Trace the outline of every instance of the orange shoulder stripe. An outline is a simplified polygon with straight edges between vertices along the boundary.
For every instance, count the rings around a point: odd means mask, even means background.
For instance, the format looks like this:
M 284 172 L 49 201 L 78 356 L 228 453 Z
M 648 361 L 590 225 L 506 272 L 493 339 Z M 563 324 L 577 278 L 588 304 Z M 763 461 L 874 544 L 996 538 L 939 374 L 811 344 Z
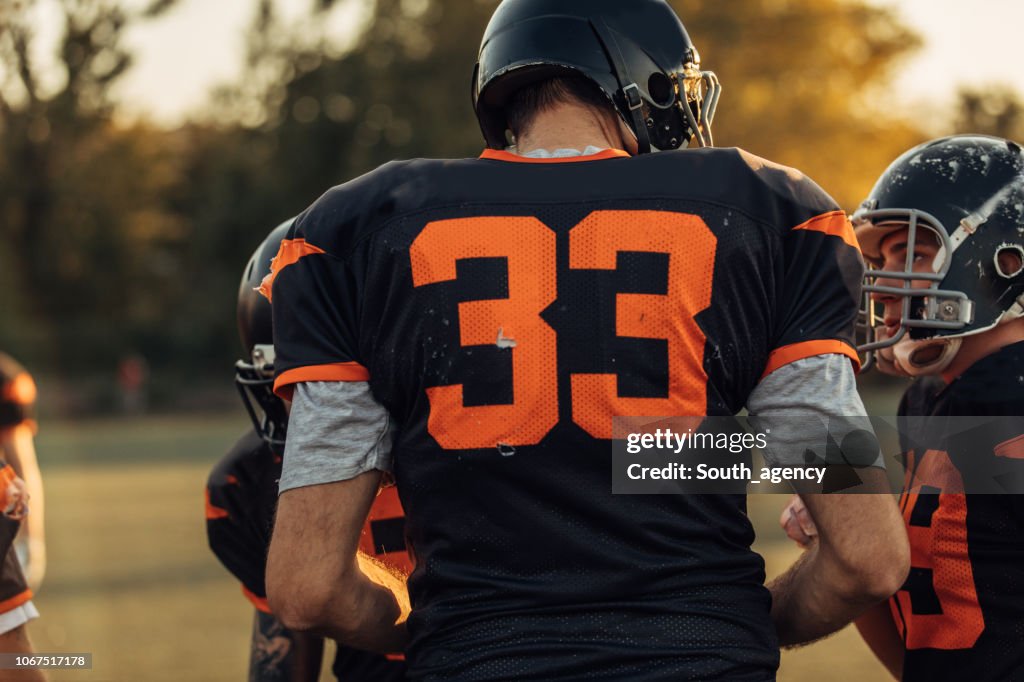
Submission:
M 839 237 L 848 245 L 860 251 L 860 247 L 855 235 L 852 225 L 844 212 L 840 210 L 819 215 L 792 229 L 795 230 L 807 230 L 820 232 L 827 235 Z
M 271 613 L 267 599 L 260 597 L 246 588 L 243 584 L 241 587 L 243 595 L 254 605 L 257 610 L 270 615 Z
M 278 252 L 272 261 L 270 274 L 265 277 L 259 288 L 260 293 L 270 301 L 272 300 L 272 289 L 273 283 L 279 273 L 285 268 L 296 263 L 306 256 L 326 253 L 323 249 L 309 243 L 303 238 L 290 240 L 286 239 L 282 241 Z
M 848 344 L 839 340 L 827 339 L 825 340 L 812 340 L 784 346 L 775 350 L 771 353 L 761 378 L 763 379 L 776 370 L 786 365 L 799 360 L 819 355 L 836 354 L 844 355 L 853 361 L 855 373 L 860 371 L 860 360 L 855 350 Z
M 320 365 L 299 367 L 282 372 L 275 380 L 273 389 L 276 395 L 285 400 L 291 401 L 295 383 L 310 382 L 351 381 L 351 382 L 368 381 L 370 377 L 369 371 L 360 364 L 353 362 Z
M 229 517 L 229 513 L 224 509 L 216 506 L 211 503 L 209 489 L 205 489 L 205 514 L 207 520 L 215 520 L 227 518 Z

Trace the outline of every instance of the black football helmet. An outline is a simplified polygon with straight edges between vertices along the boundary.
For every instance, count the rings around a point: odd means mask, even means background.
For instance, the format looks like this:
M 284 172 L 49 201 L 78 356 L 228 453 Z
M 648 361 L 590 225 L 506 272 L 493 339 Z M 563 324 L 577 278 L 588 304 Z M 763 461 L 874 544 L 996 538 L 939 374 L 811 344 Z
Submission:
M 865 259 L 877 267 L 867 271 L 859 350 L 868 354 L 869 367 L 877 350 L 893 347 L 894 373 L 912 375 L 940 373 L 955 356 L 963 337 L 987 331 L 1004 322 L 1024 316 L 1024 153 L 1019 145 L 1006 139 L 977 135 L 960 135 L 929 141 L 903 154 L 885 170 L 867 199 L 852 217 Z M 892 231 L 908 228 L 907 260 L 902 271 L 879 270 L 882 240 Z M 880 339 L 878 306 L 869 298 L 873 292 L 903 298 L 899 330 L 889 338 Z M 939 248 L 930 273 L 913 272 L 914 246 L 923 229 L 935 235 Z M 884 278 L 903 282 L 900 286 L 878 286 L 877 281 Z M 927 281 L 927 288 L 911 288 L 914 281 Z M 936 354 L 935 345 L 945 346 Z
M 236 361 L 235 382 L 255 429 L 277 454 L 282 454 L 287 430 L 288 414 L 283 401 L 273 393 L 274 369 L 274 353 L 271 304 L 258 290 L 263 280 L 270 272 L 271 263 L 294 220 L 293 218 L 275 228 L 257 248 L 243 272 L 238 294 L 237 317 L 240 338 L 246 359 Z
M 699 56 L 678 16 L 664 0 L 503 0 L 492 17 L 483 38 L 474 74 L 472 95 L 475 110 L 488 147 L 500 149 L 506 146 L 507 123 L 503 110 L 514 92 L 529 84 L 565 74 L 583 75 L 597 85 L 636 136 L 640 153 L 680 148 L 695 137 L 700 146 L 713 146 L 711 127 L 722 88 L 713 72 L 701 70 Z

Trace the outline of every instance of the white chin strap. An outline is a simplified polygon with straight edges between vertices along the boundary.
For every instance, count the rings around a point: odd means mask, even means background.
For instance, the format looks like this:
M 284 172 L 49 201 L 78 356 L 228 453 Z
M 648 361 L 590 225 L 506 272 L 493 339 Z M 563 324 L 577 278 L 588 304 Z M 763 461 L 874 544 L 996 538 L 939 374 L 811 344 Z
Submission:
M 901 375 L 914 377 L 939 374 L 948 367 L 960 349 L 962 342 L 962 336 L 953 338 L 941 338 L 916 341 L 905 337 L 892 347 L 892 362 L 894 373 Z M 935 355 L 935 348 L 942 348 L 939 353 Z M 930 358 L 923 362 L 921 358 Z

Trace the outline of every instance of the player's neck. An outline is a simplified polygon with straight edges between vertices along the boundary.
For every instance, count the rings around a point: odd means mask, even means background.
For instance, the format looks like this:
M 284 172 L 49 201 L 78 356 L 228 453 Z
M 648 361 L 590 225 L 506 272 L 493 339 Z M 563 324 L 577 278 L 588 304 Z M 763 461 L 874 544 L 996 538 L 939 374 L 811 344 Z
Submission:
M 986 332 L 973 336 L 965 337 L 961 347 L 956 356 L 949 366 L 942 374 L 947 383 L 959 376 L 975 363 L 1007 346 L 1024 341 L 1024 317 L 996 327 Z
M 516 151 L 520 154 L 527 154 L 536 150 L 576 149 L 583 150 L 591 146 L 600 149 L 614 148 L 624 150 L 634 154 L 636 150 L 635 140 L 627 141 L 627 136 L 617 116 L 581 104 L 571 103 L 559 103 L 537 114 L 530 128 L 517 138 Z

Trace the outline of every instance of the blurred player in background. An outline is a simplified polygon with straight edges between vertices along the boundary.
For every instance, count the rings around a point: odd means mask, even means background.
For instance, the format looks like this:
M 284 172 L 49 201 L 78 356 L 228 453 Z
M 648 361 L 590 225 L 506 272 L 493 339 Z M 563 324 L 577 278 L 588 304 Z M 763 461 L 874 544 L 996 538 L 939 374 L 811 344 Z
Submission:
M 241 581 L 243 593 L 256 606 L 249 679 L 255 682 L 318 680 L 323 648 L 322 637 L 289 631 L 271 613 L 266 600 L 264 577 L 266 555 L 276 504 L 288 417 L 285 403 L 272 393 L 273 353 L 270 304 L 256 291 L 263 277 L 269 273 L 270 263 L 291 221 L 276 228 L 257 249 L 244 271 L 238 298 L 238 326 L 247 359 L 237 362 L 235 381 L 254 426 L 215 467 L 208 482 L 206 511 L 208 538 L 212 550 L 233 575 Z M 393 486 L 381 488 L 360 544 L 363 553 L 376 557 L 406 575 L 412 568 L 404 544 L 402 511 Z M 385 681 L 403 679 L 404 665 L 401 661 L 339 646 L 332 670 L 340 681 Z
M 27 579 L 19 553 L 19 547 L 26 563 L 34 566 L 37 585 L 45 568 L 41 523 L 36 526 L 38 535 L 25 528 L 38 509 L 41 515 L 42 503 L 41 483 L 33 444 L 35 430 L 34 411 L 36 388 L 31 376 L 10 357 L 0 354 L 0 440 L 3 452 L 0 464 L 0 562 L 0 653 L 32 653 L 32 648 L 25 624 L 39 615 L 32 601 L 32 585 Z M 0 679 L 38 681 L 46 679 L 41 670 L 0 670 Z M 20 476 L 14 462 L 32 481 L 32 486 Z M 27 513 L 29 500 L 32 505 L 32 514 Z M 36 493 L 41 498 L 38 506 L 35 497 Z
M 886 374 L 918 378 L 905 392 L 899 408 L 901 448 L 907 455 L 905 486 L 900 501 L 911 544 L 911 572 L 904 586 L 890 599 L 856 621 L 866 642 L 896 678 L 911 682 L 1024 680 L 1024 496 L 1013 494 L 974 494 L 968 489 L 973 473 L 988 466 L 1011 473 L 1018 461 L 1017 482 L 1024 480 L 1024 430 L 1019 419 L 1006 419 L 962 433 L 949 417 L 1020 417 L 1024 412 L 1024 155 L 1018 144 L 999 138 L 963 135 L 934 140 L 906 152 L 887 169 L 853 219 L 863 252 L 873 267 L 866 275 L 873 306 L 865 313 L 875 334 L 863 348 L 874 354 L 875 365 Z M 782 516 L 789 535 L 804 545 L 815 542 L 813 517 L 796 502 Z
M 0 455 L 24 481 L 32 503 L 32 513 L 27 515 L 15 541 L 15 547 L 30 587 L 37 591 L 42 583 L 46 568 L 46 551 L 44 527 L 44 498 L 42 481 L 34 445 L 34 438 L 37 428 L 35 416 L 36 385 L 30 374 L 18 363 L 7 355 L 0 353 Z
M 752 414 L 864 414 L 855 389 L 853 338 L 863 267 L 850 224 L 831 198 L 800 173 L 734 149 L 679 149 L 691 142 L 708 147 L 719 90 L 670 5 L 658 0 L 504 0 L 485 33 L 474 81 L 474 104 L 488 148 L 479 159 L 398 161 L 329 191 L 294 222 L 263 290 L 273 297 L 276 393 L 294 399 L 267 578 L 270 600 L 286 623 L 384 652 L 405 645 L 413 679 L 769 680 L 778 666 L 779 647 L 826 636 L 896 589 L 907 573 L 906 535 L 892 496 L 807 495 L 827 526 L 826 541 L 768 587 L 742 495 L 611 495 L 613 416 L 734 415 L 746 405 Z M 414 606 L 406 627 L 401 611 L 402 587 L 381 586 L 356 562 L 357 539 L 384 471 L 396 477 L 418 566 L 408 583 Z M 860 473 L 868 489 L 889 489 L 883 470 L 870 466 Z

